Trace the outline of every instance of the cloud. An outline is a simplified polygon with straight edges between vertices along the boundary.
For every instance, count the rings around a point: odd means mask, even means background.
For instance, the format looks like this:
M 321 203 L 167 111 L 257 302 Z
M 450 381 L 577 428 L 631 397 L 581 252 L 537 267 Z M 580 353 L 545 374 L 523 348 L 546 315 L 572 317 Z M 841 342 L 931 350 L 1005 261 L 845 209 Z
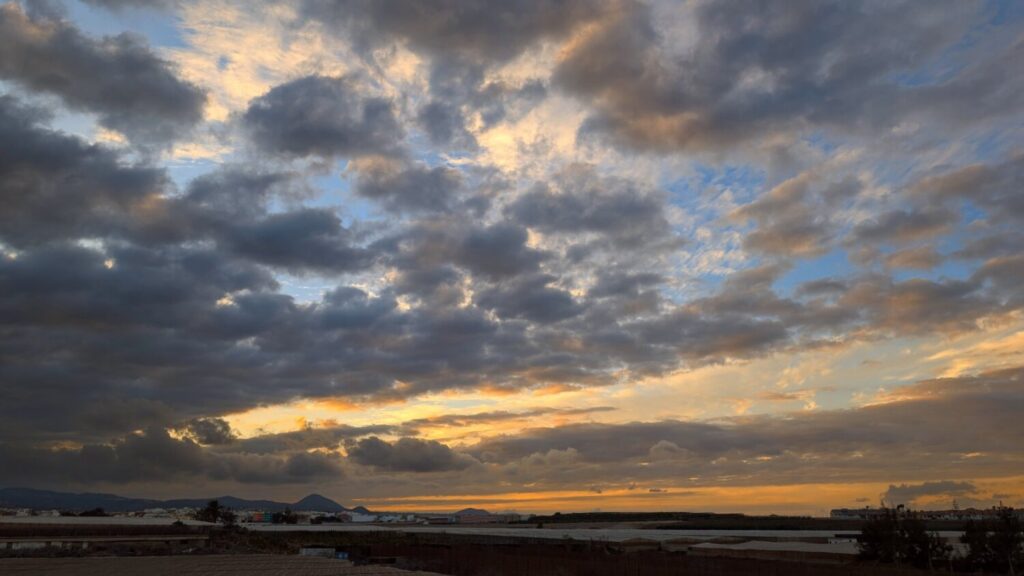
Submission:
M 118 155 L 109 150 L 39 126 L 46 116 L 45 110 L 26 105 L 6 94 L 0 97 L 0 142 L 7 151 L 0 160 L 0 193 L 4 199 L 0 212 L 0 237 L 17 247 L 76 237 L 100 237 L 118 230 L 124 231 L 136 225 L 127 215 L 134 212 L 144 219 L 146 215 L 143 207 L 155 200 L 166 184 L 164 172 L 150 167 L 122 163 Z
M 911 3 L 790 3 L 784 8 L 754 5 L 743 0 L 697 3 L 684 14 L 690 26 L 671 28 L 676 20 L 642 3 L 623 3 L 568 46 L 554 72 L 554 84 L 594 108 L 581 130 L 581 136 L 605 135 L 618 145 L 659 152 L 717 150 L 771 136 L 818 128 L 852 132 L 882 132 L 900 120 L 925 118 L 936 124 L 965 125 L 1012 113 L 1020 102 L 1016 80 L 997 77 L 995 71 L 1014 47 L 986 47 L 1001 56 L 975 53 L 958 73 L 935 79 L 920 71 L 986 17 L 983 10 L 954 3 L 940 13 Z M 994 97 L 964 115 L 953 114 L 954 104 L 988 92 Z M 899 80 L 917 73 L 927 78 L 921 83 Z M 887 40 L 864 43 L 866 37 Z
M 236 436 L 229 423 L 225 420 L 221 418 L 197 418 L 189 422 L 185 429 L 188 435 L 198 443 L 204 445 L 211 445 L 228 444 L 236 440 Z
M 130 9 L 146 8 L 167 9 L 175 7 L 179 4 L 180 0 L 83 0 L 85 3 L 98 6 L 115 11 Z
M 375 437 L 360 440 L 347 448 L 349 458 L 362 465 L 397 472 L 427 473 L 463 469 L 473 464 L 472 458 L 458 454 L 439 442 L 414 438 L 401 438 L 392 444 Z
M 625 179 L 599 176 L 592 166 L 575 165 L 567 168 L 556 177 L 552 186 L 542 183 L 517 198 L 507 209 L 507 214 L 522 224 L 547 234 L 561 234 L 576 235 L 588 233 L 599 236 L 595 246 L 621 250 L 668 250 L 682 246 L 683 240 L 675 235 L 666 213 L 666 198 L 663 192 L 645 188 Z
M 990 164 L 974 164 L 937 175 L 925 177 L 912 185 L 911 190 L 924 201 L 935 199 L 942 200 L 960 199 L 969 201 L 986 210 L 992 219 L 998 221 L 1003 220 L 1018 221 L 1024 217 L 1024 203 L 1019 192 L 1020 182 L 1024 174 L 1024 153 L 1016 153 L 1002 161 Z
M 175 439 L 162 429 L 150 428 L 141 432 L 129 434 L 111 443 L 86 444 L 79 448 L 39 448 L 0 442 L 0 458 L 17 467 L 0 470 L 0 481 L 6 484 L 51 483 L 56 479 L 71 478 L 80 484 L 149 482 L 168 483 L 202 479 L 261 484 L 305 483 L 316 480 L 337 479 L 343 475 L 340 457 L 335 453 L 313 452 L 299 452 L 268 455 L 237 453 L 218 453 L 214 449 L 204 447 L 189 438 Z
M 735 210 L 731 216 L 733 220 L 744 221 L 750 219 L 757 221 L 758 227 L 744 238 L 744 247 L 749 250 L 792 257 L 804 257 L 820 255 L 828 251 L 833 234 L 833 228 L 821 207 L 813 205 L 808 197 L 810 185 L 814 179 L 809 173 L 803 173 L 776 186 L 754 201 Z
M 358 195 L 377 201 L 388 211 L 397 213 L 406 212 L 445 212 L 452 208 L 453 201 L 462 186 L 463 179 L 460 172 L 451 168 L 440 166 L 431 168 L 421 164 L 406 164 L 379 158 L 356 162 L 358 178 L 354 189 Z
M 549 285 L 556 279 L 547 275 L 522 276 L 513 282 L 508 282 L 481 291 L 475 301 L 483 308 L 495 311 L 500 317 L 514 319 L 519 318 L 542 324 L 556 322 L 576 316 L 582 312 L 582 307 L 575 301 L 570 293 Z
M 526 420 L 541 416 L 563 417 L 576 416 L 615 411 L 616 407 L 608 406 L 596 406 L 598 407 L 568 409 L 552 408 L 537 408 L 520 411 L 499 410 L 469 414 L 449 414 L 424 418 L 420 418 L 403 422 L 402 427 L 414 431 L 424 427 L 461 427 L 473 425 L 483 425 L 507 421 Z
M 332 25 L 344 27 L 360 43 L 373 46 L 383 39 L 407 41 L 412 47 L 440 58 L 448 58 L 475 63 L 502 62 L 515 57 L 535 42 L 547 37 L 557 37 L 565 34 L 600 9 L 600 3 L 580 1 L 535 3 L 517 0 L 496 5 L 480 0 L 453 3 L 446 0 L 418 0 L 414 2 L 387 0 L 306 0 L 303 5 L 305 15 Z
M 940 265 L 943 261 L 943 256 L 930 247 L 917 248 L 904 250 L 890 254 L 885 259 L 886 266 L 893 268 L 904 268 L 926 270 L 930 270 Z
M 230 451 L 254 454 L 273 454 L 283 452 L 306 452 L 317 449 L 336 450 L 343 441 L 372 435 L 392 433 L 395 427 L 384 425 L 356 426 L 338 425 L 323 427 L 308 427 L 294 431 L 260 435 L 238 440 L 233 446 L 229 447 Z
M 854 227 L 846 241 L 850 245 L 862 245 L 874 243 L 882 243 L 905 244 L 911 242 L 931 239 L 948 231 L 958 218 L 954 212 L 940 208 L 927 208 L 923 209 L 899 209 L 885 212 L 870 220 L 861 223 Z
M 937 496 L 944 496 L 953 497 L 974 494 L 978 493 L 978 488 L 970 482 L 946 481 L 932 481 L 919 484 L 909 484 L 891 485 L 882 496 L 883 501 L 890 505 L 896 505 L 900 504 L 913 505 L 922 497 Z
M 297 157 L 314 155 L 326 158 L 337 156 L 354 156 L 395 153 L 403 135 L 403 131 L 396 118 L 393 104 L 385 98 L 363 95 L 362 79 L 355 76 L 331 77 L 314 75 L 300 78 L 277 86 L 252 101 L 240 118 L 243 127 L 255 145 L 265 152 Z
M 0 77 L 14 81 L 32 90 L 56 94 L 70 108 L 98 114 L 100 125 L 124 134 L 135 143 L 147 146 L 165 147 L 172 141 L 183 137 L 202 120 L 206 97 L 202 89 L 178 77 L 171 65 L 153 52 L 140 37 L 128 33 L 96 39 L 86 36 L 67 21 L 28 17 L 15 2 L 0 6 Z
M 967 377 L 930 380 L 896 390 L 890 401 L 858 408 L 730 418 L 713 421 L 664 421 L 613 423 L 582 423 L 529 429 L 486 439 L 466 450 L 486 464 L 519 468 L 532 458 L 556 451 L 573 451 L 574 460 L 560 463 L 559 481 L 582 478 L 620 482 L 669 480 L 680 483 L 680 476 L 690 477 L 694 485 L 725 483 L 752 484 L 805 482 L 809 473 L 819 482 L 876 481 L 900 477 L 957 475 L 980 476 L 995 473 L 1021 457 L 1021 448 L 1012 440 L 1019 425 L 1015 413 L 1024 399 L 1024 372 L 1020 367 Z M 943 482 L 893 488 L 892 493 L 910 499 L 921 495 L 974 492 L 972 484 Z M 534 470 L 530 478 L 552 477 L 554 470 Z M 982 457 L 970 458 L 964 454 L 983 452 Z M 952 429 L 947 424 L 954 420 L 962 424 Z

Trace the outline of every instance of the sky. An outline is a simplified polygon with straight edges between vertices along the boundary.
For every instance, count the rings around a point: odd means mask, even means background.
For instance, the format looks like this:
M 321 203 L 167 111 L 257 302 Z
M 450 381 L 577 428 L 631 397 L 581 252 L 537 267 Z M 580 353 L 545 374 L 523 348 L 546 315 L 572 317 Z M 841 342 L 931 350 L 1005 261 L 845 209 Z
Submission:
M 507 0 L 36 0 L 0 3 L 0 485 L 158 497 L 243 496 L 293 501 L 312 492 L 371 509 L 433 511 L 475 506 L 498 512 L 677 510 L 826 515 L 831 508 L 903 503 L 918 508 L 1024 506 L 1024 6 L 1011 1 Z

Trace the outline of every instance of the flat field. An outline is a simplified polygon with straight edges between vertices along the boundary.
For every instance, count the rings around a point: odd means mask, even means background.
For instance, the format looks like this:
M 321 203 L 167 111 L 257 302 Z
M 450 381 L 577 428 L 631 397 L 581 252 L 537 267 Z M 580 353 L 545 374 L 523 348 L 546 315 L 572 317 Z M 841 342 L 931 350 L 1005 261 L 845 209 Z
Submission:
M 7 576 L 106 576 L 234 576 L 441 576 L 432 573 L 407 571 L 385 566 L 352 566 L 348 561 L 292 556 L 266 555 L 206 555 L 202 556 L 99 557 L 73 558 L 24 558 L 0 559 L 0 574 Z

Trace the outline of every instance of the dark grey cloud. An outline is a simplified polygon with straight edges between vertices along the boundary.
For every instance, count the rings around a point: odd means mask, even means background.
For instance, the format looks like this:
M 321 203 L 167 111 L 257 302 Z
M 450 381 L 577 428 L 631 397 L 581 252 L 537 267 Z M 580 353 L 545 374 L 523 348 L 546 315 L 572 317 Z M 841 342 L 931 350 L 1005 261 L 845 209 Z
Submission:
M 295 174 L 254 170 L 239 166 L 228 165 L 191 181 L 184 195 L 168 199 L 161 219 L 155 219 L 147 228 L 137 231 L 135 239 L 174 242 L 202 239 L 215 241 L 219 248 L 238 257 L 299 274 L 308 272 L 329 275 L 365 270 L 375 264 L 376 254 L 363 246 L 357 232 L 344 226 L 334 209 L 301 206 L 301 199 L 309 193 L 306 184 Z M 274 201 L 290 206 L 284 210 L 270 210 Z
M 421 164 L 406 164 L 398 162 L 380 161 L 372 161 L 359 164 L 357 170 L 358 177 L 354 191 L 359 195 L 377 201 L 388 211 L 397 213 L 406 212 L 444 212 L 450 210 L 463 185 L 463 178 L 460 172 L 452 168 L 441 166 L 431 168 Z
M 220 454 L 202 446 L 190 439 L 175 439 L 162 429 L 152 428 L 139 433 L 130 434 L 109 444 L 88 444 L 76 449 L 57 449 L 39 448 L 0 442 L 0 460 L 14 466 L 0 471 L 0 482 L 10 485 L 29 484 L 47 486 L 70 479 L 83 485 L 101 483 L 162 482 L 166 483 L 211 480 L 261 484 L 307 483 L 342 478 L 341 456 L 332 453 L 306 452 L 269 455 L 237 454 Z
M 1007 311 L 1002 302 L 997 296 L 983 290 L 977 281 L 946 279 L 936 281 L 920 278 L 897 282 L 885 277 L 871 276 L 854 283 L 838 300 L 840 306 L 858 312 L 870 328 L 882 334 L 925 334 L 937 331 L 951 333 L 976 330 L 980 320 Z
M 128 33 L 96 39 L 88 37 L 66 21 L 28 17 L 19 7 L 18 3 L 11 2 L 0 7 L 0 77 L 16 82 L 31 90 L 56 94 L 70 108 L 97 114 L 101 125 L 124 134 L 135 143 L 161 147 L 186 134 L 203 119 L 206 94 L 202 89 L 178 77 L 171 65 L 152 51 L 142 38 Z
M 611 177 L 601 177 L 591 166 L 577 165 L 562 172 L 553 182 L 554 186 L 539 184 L 515 200 L 505 212 L 519 223 L 547 234 L 593 234 L 599 236 L 597 247 L 634 251 L 655 251 L 676 249 L 682 245 L 683 240 L 674 233 L 667 214 L 666 196 L 663 192 L 645 188 L 627 180 Z
M 353 244 L 350 231 L 342 226 L 340 218 L 330 209 L 305 208 L 282 213 L 269 214 L 257 221 L 245 226 L 238 226 L 228 231 L 222 238 L 232 251 L 242 256 L 286 270 L 298 271 L 309 270 L 323 272 L 353 271 L 368 268 L 372 263 L 372 253 Z
M 483 463 L 506 466 L 523 474 L 539 465 L 547 471 L 532 470 L 530 480 L 558 478 L 553 470 L 564 467 L 560 481 L 606 478 L 622 483 L 634 480 L 687 476 L 699 482 L 763 483 L 769 480 L 799 484 L 811 473 L 818 481 L 855 481 L 926 473 L 934 476 L 985 474 L 1019 461 L 1024 454 L 1012 437 L 1021 426 L 1015 415 L 1024 400 L 1024 373 L 1019 367 L 972 376 L 926 381 L 896 390 L 884 402 L 846 410 L 822 410 L 775 416 L 740 417 L 708 422 L 674 420 L 612 424 L 588 423 L 529 429 L 512 434 L 493 437 L 467 449 Z M 907 494 L 972 491 L 968 483 L 930 483 L 920 487 L 905 487 Z M 985 451 L 985 457 L 974 461 L 963 454 Z M 949 421 L 957 421 L 963 426 L 949 427 Z M 566 456 L 552 460 L 553 453 Z
M 45 113 L 0 95 L 0 142 L 10 143 L 11 152 L 0 159 L 0 196 L 5 201 L 0 209 L 0 238 L 12 246 L 22 247 L 87 238 L 111 241 L 131 241 L 145 246 L 168 247 L 181 242 L 215 242 L 220 249 L 245 259 L 291 271 L 331 274 L 363 270 L 374 264 L 374 257 L 331 209 L 301 208 L 270 213 L 271 201 L 293 202 L 305 192 L 299 178 L 293 174 L 260 172 L 230 165 L 192 180 L 184 194 L 176 195 L 164 170 L 146 165 L 125 163 L 114 151 L 38 125 Z
M 944 260 L 943 256 L 930 247 L 919 247 L 898 251 L 890 254 L 885 257 L 885 263 L 887 267 L 892 268 L 916 269 L 923 270 L 930 270 L 940 265 Z
M 284 452 L 305 452 L 318 449 L 337 450 L 344 441 L 368 436 L 392 433 L 396 427 L 383 425 L 358 426 L 334 425 L 322 427 L 309 427 L 294 431 L 259 435 L 239 440 L 229 447 L 230 451 L 254 454 L 274 454 Z
M 432 101 L 421 107 L 416 116 L 417 124 L 425 132 L 432 143 L 441 146 L 449 146 L 457 149 L 474 150 L 478 147 L 475 137 L 465 128 L 465 119 L 459 106 L 441 101 Z
M 411 294 L 430 300 L 436 305 L 444 304 L 453 305 L 460 303 L 464 297 L 462 270 L 483 281 L 496 282 L 538 272 L 539 266 L 548 256 L 545 252 L 527 246 L 528 235 L 525 229 L 511 223 L 498 223 L 488 226 L 466 226 L 448 217 L 435 220 L 425 220 L 418 222 L 387 242 L 388 248 L 380 248 L 382 252 L 391 252 L 390 261 L 397 268 L 399 275 L 395 282 L 396 288 L 400 293 Z
M 811 197 L 810 190 L 814 178 L 807 174 L 802 174 L 776 186 L 752 202 L 736 209 L 730 217 L 738 221 L 754 220 L 758 227 L 744 237 L 744 248 L 755 252 L 792 257 L 805 257 L 823 254 L 829 250 L 834 228 L 827 217 L 828 211 Z
M 236 440 L 236 436 L 229 423 L 225 420 L 221 418 L 196 418 L 187 423 L 185 430 L 188 435 L 198 443 L 204 445 L 213 445 L 228 444 Z
M 573 416 L 580 416 L 613 411 L 618 409 L 611 406 L 599 406 L 595 407 L 567 409 L 551 408 L 538 408 L 519 411 L 509 411 L 503 410 L 465 414 L 449 414 L 406 421 L 402 423 L 403 429 L 416 430 L 421 427 L 460 427 L 472 425 L 486 424 L 514 420 L 530 419 L 539 416 L 560 416 L 564 417 Z
M 139 209 L 163 192 L 167 182 L 163 171 L 149 167 L 122 163 L 118 155 L 103 147 L 87 144 L 76 138 L 40 127 L 38 123 L 46 118 L 45 111 L 24 104 L 4 94 L 0 99 L 0 143 L 6 151 L 0 159 L 0 197 L 4 198 L 0 211 L 0 237 L 14 246 L 32 245 L 60 239 L 104 236 L 116 230 L 124 230 L 145 220 L 146 214 Z M 141 216 L 134 222 L 129 222 L 126 216 L 134 212 Z
M 588 292 L 589 296 L 598 298 L 627 295 L 636 296 L 649 287 L 658 285 L 667 281 L 667 278 L 659 274 L 650 272 L 630 273 L 613 270 L 600 272 L 594 285 Z
M 97 6 L 116 11 L 128 9 L 148 8 L 161 9 L 168 9 L 176 7 L 180 2 L 180 0 L 82 0 L 87 4 Z
M 910 484 L 890 485 L 882 497 L 883 501 L 892 506 L 901 504 L 912 505 L 921 497 L 934 496 L 948 496 L 951 500 L 955 497 L 979 493 L 977 488 L 972 482 L 943 480 L 945 481 L 933 481 L 916 484 Z
M 1024 371 L 1019 367 L 970 376 L 929 380 L 891 390 L 868 405 L 842 410 L 819 410 L 780 415 L 737 417 L 711 421 L 671 420 L 609 424 L 587 423 L 527 429 L 485 439 L 477 444 L 456 449 L 436 441 L 405 437 L 390 442 L 375 436 L 365 437 L 370 428 L 338 427 L 268 435 L 267 451 L 238 450 L 239 442 L 259 442 L 261 437 L 237 441 L 223 448 L 203 447 L 189 439 L 177 440 L 158 428 L 130 434 L 111 443 L 87 445 L 79 449 L 47 449 L 0 442 L 0 456 L 11 465 L 0 470 L 1 482 L 44 481 L 71 474 L 80 482 L 176 481 L 201 478 L 262 483 L 299 483 L 337 479 L 344 474 L 344 460 L 335 452 L 322 450 L 342 441 L 349 460 L 367 469 L 364 473 L 409 478 L 427 473 L 443 475 L 454 489 L 471 490 L 500 481 L 544 490 L 597 483 L 752 484 L 805 482 L 809 473 L 822 482 L 878 482 L 920 473 L 938 477 L 981 477 L 1007 469 L 1024 458 L 1017 438 L 1023 432 L 1018 414 L 1024 405 Z M 968 496 L 977 492 L 971 482 L 936 481 L 913 485 L 892 485 L 887 493 L 893 501 L 910 501 L 923 496 Z M 457 425 L 517 417 L 502 412 L 427 422 L 431 425 Z
M 991 218 L 996 221 L 1009 220 L 1016 223 L 1024 218 L 1024 194 L 1021 189 L 1024 178 L 1024 153 L 1017 153 L 1000 162 L 989 164 L 975 164 L 924 178 L 912 185 L 911 190 L 918 197 L 925 201 L 936 200 L 960 200 L 967 201 L 986 211 Z
M 362 45 L 373 46 L 387 40 L 405 39 L 416 51 L 423 51 L 435 57 L 463 61 L 475 64 L 506 61 L 518 55 L 541 39 L 562 36 L 598 12 L 602 7 L 600 3 L 581 1 L 546 1 L 538 2 L 519 0 L 495 4 L 481 0 L 458 1 L 442 0 L 419 0 L 412 2 L 393 0 L 306 0 L 303 4 L 305 15 L 345 29 Z
M 795 132 L 814 127 L 878 133 L 901 121 L 921 118 L 960 127 L 1014 112 L 1020 104 L 1018 79 L 998 76 L 996 70 L 1014 64 L 1007 58 L 1016 48 L 1004 46 L 969 54 L 959 72 L 933 80 L 927 71 L 934 60 L 989 16 L 981 5 L 947 4 L 940 10 L 910 2 L 875 3 L 865 2 L 792 2 L 783 7 L 742 0 L 696 3 L 690 16 L 696 38 L 691 48 L 682 51 L 668 42 L 678 37 L 675 30 L 659 30 L 656 10 L 639 3 L 626 3 L 599 22 L 593 32 L 573 43 L 554 72 L 554 84 L 591 105 L 595 111 L 581 130 L 581 136 L 602 135 L 633 148 L 661 151 L 719 149 L 779 132 Z M 904 81 L 916 73 L 927 79 L 918 82 Z M 954 114 L 956 107 L 968 113 Z
M 912 242 L 931 239 L 948 231 L 958 220 L 958 214 L 950 210 L 936 207 L 932 208 L 923 208 L 897 209 L 882 213 L 855 226 L 845 241 L 850 245 L 860 246 L 875 243 L 905 244 Z
M 445 445 L 435 441 L 404 437 L 391 444 L 377 437 L 361 439 L 347 448 L 348 457 L 359 464 L 389 471 L 423 473 L 465 469 L 474 463 L 472 458 L 455 452 Z
M 479 291 L 476 301 L 480 307 L 493 311 L 501 317 L 509 319 L 523 319 L 542 324 L 557 322 L 579 315 L 584 309 L 569 292 L 551 285 L 555 281 L 555 277 L 543 274 L 524 276 Z
M 325 23 L 327 28 L 354 43 L 358 52 L 372 61 L 374 50 L 398 43 L 427 58 L 430 62 L 429 99 L 416 113 L 417 123 L 435 145 L 474 151 L 478 143 L 467 128 L 470 118 L 477 118 L 484 128 L 520 116 L 545 98 L 548 90 L 543 79 L 535 78 L 516 84 L 485 80 L 487 69 L 513 59 L 544 40 L 562 39 L 609 8 L 610 3 L 582 1 L 503 2 L 499 5 L 483 1 L 418 0 L 414 2 L 351 0 L 305 0 L 302 4 L 303 16 Z
M 366 96 L 362 78 L 355 76 L 334 77 L 320 76 L 307 76 L 274 87 L 265 94 L 253 100 L 240 118 L 242 125 L 255 145 L 262 151 L 296 157 L 314 155 L 324 157 L 396 153 L 404 134 L 396 117 L 393 103 L 385 98 Z

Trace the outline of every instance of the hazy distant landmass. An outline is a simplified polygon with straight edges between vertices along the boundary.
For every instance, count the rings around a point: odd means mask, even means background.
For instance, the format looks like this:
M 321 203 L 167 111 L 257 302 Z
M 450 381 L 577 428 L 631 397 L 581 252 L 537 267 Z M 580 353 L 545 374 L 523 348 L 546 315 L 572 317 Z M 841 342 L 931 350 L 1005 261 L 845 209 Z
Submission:
M 456 516 L 486 516 L 491 514 L 486 510 L 474 508 L 466 508 L 459 511 L 454 514 Z
M 201 507 L 211 500 L 217 500 L 221 505 L 235 509 L 251 509 L 275 512 L 289 509 L 296 511 L 346 512 L 369 513 L 362 506 L 350 509 L 330 499 L 318 494 L 311 494 L 294 503 L 285 503 L 268 500 L 251 500 L 229 496 L 162 500 L 124 497 L 112 494 L 100 493 L 72 493 L 24 488 L 1 488 L 0 493 L 0 507 L 43 509 L 52 509 L 77 511 L 101 508 L 108 512 L 126 512 L 157 508 L 174 508 Z

